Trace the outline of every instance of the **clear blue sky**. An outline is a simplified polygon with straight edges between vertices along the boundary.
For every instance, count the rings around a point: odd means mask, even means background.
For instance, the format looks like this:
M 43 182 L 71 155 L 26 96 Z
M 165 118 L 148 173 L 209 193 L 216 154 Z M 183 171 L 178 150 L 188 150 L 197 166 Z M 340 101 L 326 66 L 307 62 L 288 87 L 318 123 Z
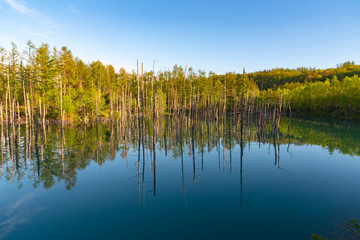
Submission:
M 155 57 L 157 69 L 171 68 L 175 64 L 192 66 L 196 69 L 221 73 L 232 71 L 240 72 L 244 66 L 249 72 L 278 67 L 296 68 L 301 66 L 322 68 L 335 67 L 338 63 L 350 60 L 360 63 L 360 0 L 354 0 L 271 0 L 234 1 L 226 0 L 152 0 L 113 1 L 77 0 L 72 1 L 64 0 L 0 0 L 0 46 L 9 48 L 12 41 L 22 50 L 26 41 L 31 39 L 38 47 L 43 41 L 59 48 L 66 46 L 72 50 L 73 54 L 86 62 L 98 60 L 118 66 L 123 66 L 128 70 L 136 68 L 136 59 L 143 61 L 146 69 L 150 69 Z

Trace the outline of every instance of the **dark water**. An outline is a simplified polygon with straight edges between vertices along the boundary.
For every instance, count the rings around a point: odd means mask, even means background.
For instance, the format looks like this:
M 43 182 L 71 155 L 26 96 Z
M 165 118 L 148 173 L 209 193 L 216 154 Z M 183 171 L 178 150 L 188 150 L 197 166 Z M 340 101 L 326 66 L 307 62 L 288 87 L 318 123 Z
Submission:
M 293 119 L 289 133 L 287 120 L 283 121 L 280 133 L 273 135 L 270 127 L 264 126 L 260 132 L 255 124 L 250 122 L 245 124 L 244 136 L 242 145 L 236 124 L 225 124 L 199 120 L 193 127 L 192 121 L 186 119 L 181 135 L 178 123 L 162 120 L 152 129 L 147 123 L 139 143 L 139 136 L 135 122 L 122 127 L 120 123 L 115 126 L 101 125 L 97 135 L 96 128 L 90 126 L 66 127 L 63 136 L 59 126 L 47 126 L 45 134 L 39 133 L 36 146 L 34 132 L 22 126 L 18 133 L 19 139 L 18 144 L 12 139 L 10 143 L 2 138 L 2 146 L 0 188 L 0 239 L 219 239 L 309 239 L 312 233 L 328 234 L 349 218 L 360 216 L 360 129 L 359 125 Z M 153 133 L 155 133 L 156 151 L 152 152 Z

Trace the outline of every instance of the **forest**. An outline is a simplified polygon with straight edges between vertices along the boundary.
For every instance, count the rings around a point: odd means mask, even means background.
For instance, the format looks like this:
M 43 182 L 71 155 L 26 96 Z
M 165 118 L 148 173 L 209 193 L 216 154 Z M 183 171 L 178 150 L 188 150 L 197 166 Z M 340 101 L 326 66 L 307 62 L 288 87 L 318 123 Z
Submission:
M 155 117 L 166 114 L 175 114 L 181 112 L 212 110 L 216 116 L 220 108 L 223 112 L 238 114 L 248 106 L 253 106 L 256 112 L 263 111 L 277 105 L 293 115 L 305 115 L 352 119 L 360 119 L 360 66 L 352 62 L 347 62 L 330 69 L 301 68 L 295 69 L 275 69 L 249 73 L 239 73 L 231 72 L 221 75 L 176 65 L 170 70 L 155 71 L 155 62 L 152 71 L 144 72 L 142 64 L 137 63 L 137 70 L 129 73 L 122 68 L 117 72 L 112 65 L 105 65 L 99 61 L 86 63 L 74 56 L 67 47 L 57 48 L 44 43 L 37 47 L 29 40 L 22 52 L 13 42 L 11 49 L 0 48 L 0 112 L 1 122 L 15 119 L 19 122 L 31 121 L 35 118 L 40 118 L 40 121 L 54 121 L 86 123 L 93 121 L 124 119 L 137 115 L 149 115 L 153 113 Z
M 117 158 L 133 175 L 130 180 L 137 183 L 137 202 L 144 207 L 145 193 L 150 192 L 155 196 L 161 193 L 161 178 L 156 176 L 164 166 L 158 166 L 168 155 L 173 161 L 178 159 L 181 175 L 177 181 L 182 187 L 185 206 L 187 205 L 186 188 L 186 178 L 194 183 L 199 182 L 213 169 L 228 174 L 239 172 L 240 206 L 243 208 L 243 177 L 243 167 L 245 178 L 250 176 L 251 165 L 243 164 L 244 153 L 250 155 L 250 151 L 259 151 L 264 146 L 270 156 L 272 169 L 290 176 L 290 181 L 294 176 L 291 163 L 294 155 L 300 156 L 298 147 L 311 151 L 319 146 L 330 155 L 339 153 L 353 157 L 360 156 L 358 125 L 347 124 L 343 119 L 355 120 L 360 119 L 360 66 L 351 61 L 340 64 L 335 68 L 323 69 L 309 68 L 285 69 L 281 68 L 247 73 L 245 67 L 241 73 L 231 72 L 224 74 L 195 70 L 191 67 L 176 65 L 171 69 L 155 71 L 155 60 L 150 71 L 144 71 L 144 64 L 138 61 L 136 69 L 129 73 L 123 68 L 116 70 L 113 66 L 97 61 L 86 63 L 74 56 L 67 47 L 57 48 L 44 43 L 37 47 L 30 40 L 22 51 L 13 43 L 11 49 L 0 48 L 0 177 L 21 189 L 29 182 L 33 188 L 56 189 L 56 184 L 62 182 L 67 190 L 75 188 L 82 171 L 96 163 L 100 171 Z M 316 121 L 324 117 L 333 121 Z M 323 239 L 315 233 L 312 239 Z M 346 229 L 356 229 L 348 224 Z M 213 159 L 216 164 L 210 165 Z

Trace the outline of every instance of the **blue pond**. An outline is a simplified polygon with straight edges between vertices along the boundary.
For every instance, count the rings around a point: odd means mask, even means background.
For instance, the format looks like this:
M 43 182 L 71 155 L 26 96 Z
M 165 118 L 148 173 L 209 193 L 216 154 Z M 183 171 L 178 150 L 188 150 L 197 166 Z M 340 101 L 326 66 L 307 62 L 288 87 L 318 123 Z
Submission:
M 360 128 L 357 124 L 297 119 L 293 119 L 289 130 L 285 120 L 279 132 L 274 134 L 269 126 L 259 130 L 252 122 L 246 122 L 242 141 L 236 124 L 199 121 L 193 127 L 189 122 L 180 130 L 175 121 L 161 119 L 154 127 L 146 125 L 139 136 L 135 123 L 110 125 L 106 124 L 99 126 L 98 133 L 95 126 L 66 127 L 62 133 L 60 126 L 50 125 L 38 133 L 36 145 L 34 129 L 23 126 L 17 130 L 17 140 L 4 130 L 1 143 L 0 210 L 0 239 L 229 239 L 310 239 L 313 233 L 332 235 L 347 219 L 360 217 Z M 155 154 L 153 150 L 153 141 L 155 141 Z

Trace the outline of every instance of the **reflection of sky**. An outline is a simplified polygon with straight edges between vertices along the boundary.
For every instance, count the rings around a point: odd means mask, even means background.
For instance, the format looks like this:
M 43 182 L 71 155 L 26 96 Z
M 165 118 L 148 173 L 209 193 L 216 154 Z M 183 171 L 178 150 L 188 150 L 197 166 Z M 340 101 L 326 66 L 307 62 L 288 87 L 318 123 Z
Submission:
M 18 227 L 24 223 L 31 221 L 31 218 L 39 212 L 47 208 L 38 206 L 33 202 L 36 200 L 36 196 L 35 192 L 31 192 L 24 195 L 19 198 L 16 202 L 12 203 L 8 203 L 8 205 L 2 206 L 1 212 L 5 215 L 1 216 L 0 214 L 0 239 L 4 238 L 8 235 L 15 231 Z M 8 202 L 12 202 L 13 198 L 12 200 Z

